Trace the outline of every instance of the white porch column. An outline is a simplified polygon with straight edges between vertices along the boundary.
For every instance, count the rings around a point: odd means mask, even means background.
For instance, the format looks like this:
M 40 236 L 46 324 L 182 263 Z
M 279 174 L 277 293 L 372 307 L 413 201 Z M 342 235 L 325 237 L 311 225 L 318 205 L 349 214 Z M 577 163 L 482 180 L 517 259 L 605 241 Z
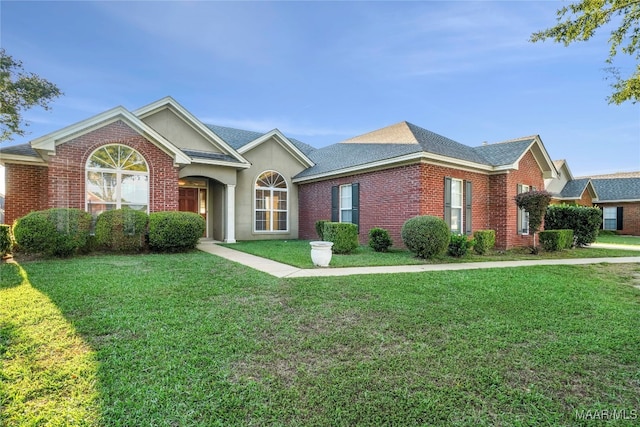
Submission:
M 225 234 L 224 243 L 235 243 L 235 192 L 236 184 L 225 184 L 225 193 L 226 197 L 225 204 Z

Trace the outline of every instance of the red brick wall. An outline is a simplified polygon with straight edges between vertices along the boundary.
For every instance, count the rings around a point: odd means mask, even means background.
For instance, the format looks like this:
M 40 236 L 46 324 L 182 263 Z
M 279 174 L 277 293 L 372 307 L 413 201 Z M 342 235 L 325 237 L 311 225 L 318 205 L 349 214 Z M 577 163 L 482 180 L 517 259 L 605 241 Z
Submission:
M 626 203 L 598 203 L 597 206 L 601 208 L 608 207 L 623 207 L 623 230 L 616 230 L 619 234 L 640 236 L 640 202 L 630 202 Z
M 444 218 L 444 177 L 472 181 L 472 230 L 495 229 L 497 236 L 496 247 L 500 249 L 516 246 L 532 245 L 531 236 L 518 236 L 517 231 L 517 207 L 514 200 L 518 184 L 525 184 L 544 190 L 544 183 L 541 171 L 531 153 L 527 153 L 521 161 L 519 170 L 495 175 L 489 175 L 424 163 L 398 167 L 380 171 L 359 174 L 317 182 L 299 184 L 299 219 L 300 239 L 316 239 L 315 222 L 319 219 L 331 219 L 331 186 L 353 183 L 360 183 L 360 242 L 365 245 L 368 240 L 368 231 L 375 226 L 389 230 L 395 246 L 402 246 L 400 231 L 404 221 L 416 215 L 431 215 Z
M 360 242 L 366 244 L 368 240 L 368 231 L 374 227 L 380 227 L 388 230 L 396 245 L 401 245 L 400 228 L 406 219 L 419 214 L 421 201 L 420 190 L 420 165 L 416 164 L 375 172 L 360 174 L 318 182 L 299 184 L 299 236 L 303 239 L 316 239 L 315 222 L 322 219 L 331 220 L 331 186 L 355 183 L 360 184 Z
M 401 227 L 406 220 L 417 215 L 431 215 L 444 218 L 444 176 L 473 181 L 472 224 L 474 229 L 484 228 L 487 221 L 487 201 L 486 194 L 489 178 L 485 175 L 457 170 L 429 164 L 414 164 L 380 171 L 358 174 L 330 180 L 299 185 L 299 215 L 300 239 L 316 239 L 315 222 L 319 219 L 331 219 L 331 186 L 358 183 L 360 187 L 360 242 L 365 245 L 368 241 L 368 232 L 371 228 L 380 227 L 388 230 L 396 246 L 402 246 Z
M 30 165 L 15 164 L 5 163 L 5 224 L 12 224 L 17 219 L 27 214 L 32 211 L 42 210 L 47 208 L 47 167 Z
M 126 145 L 138 151 L 145 159 L 149 167 L 150 184 L 150 211 L 178 210 L 178 168 L 174 166 L 172 158 L 121 121 L 113 123 L 69 141 L 56 147 L 56 155 L 49 158 L 49 168 L 38 168 L 45 170 L 46 176 L 40 178 L 43 182 L 39 188 L 29 184 L 22 184 L 14 189 L 7 187 L 7 200 L 13 200 L 21 191 L 29 195 L 24 198 L 31 200 L 38 200 L 38 203 L 33 202 L 11 210 L 10 217 L 14 219 L 24 215 L 30 211 L 54 207 L 69 207 L 85 209 L 85 166 L 90 155 L 102 145 L 116 143 Z M 29 182 L 19 176 L 12 177 L 11 168 L 24 167 L 17 165 L 7 165 L 7 182 L 14 181 Z

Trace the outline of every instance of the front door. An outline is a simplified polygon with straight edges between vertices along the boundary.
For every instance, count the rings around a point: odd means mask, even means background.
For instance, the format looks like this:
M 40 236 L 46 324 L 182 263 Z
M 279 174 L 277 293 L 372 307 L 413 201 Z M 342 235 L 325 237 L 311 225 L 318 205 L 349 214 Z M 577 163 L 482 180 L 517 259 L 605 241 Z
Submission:
M 179 187 L 179 205 L 178 207 L 179 211 L 199 213 L 203 217 L 206 224 L 207 216 L 207 208 L 206 201 L 207 189 L 202 188 Z M 204 235 L 206 237 L 206 230 Z

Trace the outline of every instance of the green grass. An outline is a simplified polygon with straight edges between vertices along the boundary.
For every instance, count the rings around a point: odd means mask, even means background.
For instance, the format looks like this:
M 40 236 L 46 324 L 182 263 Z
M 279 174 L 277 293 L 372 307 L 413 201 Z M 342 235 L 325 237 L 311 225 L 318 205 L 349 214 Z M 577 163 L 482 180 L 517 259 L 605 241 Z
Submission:
M 602 234 L 604 235 L 599 235 L 596 241 L 598 243 L 616 244 L 627 245 L 640 245 L 640 236 L 620 235 L 610 234 L 612 235 L 606 234 Z
M 577 421 L 575 411 L 638 410 L 640 390 L 640 315 L 640 290 L 632 287 L 640 265 L 567 266 L 302 279 L 277 279 L 204 252 L 171 255 L 95 256 L 0 265 L 0 407 L 0 425 L 68 425 L 73 423 L 100 426 L 141 425 L 174 426 L 256 425 L 460 425 L 593 425 L 593 421 Z M 637 420 L 619 420 L 615 425 L 633 425 Z
M 471 251 L 465 257 L 457 258 L 446 255 L 429 260 L 416 258 L 411 252 L 402 249 L 392 248 L 388 253 L 377 253 L 367 246 L 361 246 L 352 253 L 344 255 L 333 254 L 330 267 L 351 267 L 384 266 L 443 263 L 505 261 L 536 259 L 571 258 L 635 256 L 639 255 L 638 251 L 604 249 L 598 248 L 578 248 L 555 252 L 546 252 L 542 250 L 536 255 L 531 254 L 530 249 L 526 248 L 503 251 L 493 251 L 481 256 Z M 230 248 L 270 259 L 301 268 L 314 268 L 311 260 L 309 240 L 261 240 L 259 241 L 243 241 L 231 244 L 222 245 Z

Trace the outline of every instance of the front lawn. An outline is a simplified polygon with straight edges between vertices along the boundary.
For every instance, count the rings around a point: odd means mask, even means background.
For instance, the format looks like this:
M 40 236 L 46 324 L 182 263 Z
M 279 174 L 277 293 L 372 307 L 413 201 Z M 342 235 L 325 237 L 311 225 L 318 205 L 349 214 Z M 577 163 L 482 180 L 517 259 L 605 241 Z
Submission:
M 617 244 L 622 245 L 640 245 L 640 236 L 621 235 L 609 234 L 600 234 L 596 240 L 597 243 Z
M 584 258 L 630 256 L 639 256 L 638 251 L 604 249 L 598 248 L 582 248 L 553 252 L 546 252 L 540 249 L 537 255 L 531 254 L 530 248 L 523 248 L 506 251 L 493 251 L 481 256 L 476 254 L 471 250 L 465 257 L 457 258 L 446 255 L 429 260 L 416 258 L 411 252 L 403 249 L 392 248 L 388 253 L 377 253 L 367 246 L 360 246 L 352 254 L 340 255 L 334 254 L 329 267 L 356 267 L 401 265 L 439 263 L 500 261 L 528 260 L 559 258 Z M 314 268 L 311 260 L 309 240 L 261 240 L 259 241 L 243 241 L 231 244 L 222 244 L 222 246 L 270 259 L 301 268 Z
M 249 425 L 325 426 L 330 425 L 488 425 L 593 425 L 594 420 L 580 420 L 589 414 L 627 414 L 614 425 L 635 425 L 639 402 L 640 330 L 640 290 L 631 286 L 640 270 L 637 264 L 544 267 L 322 278 L 278 279 L 200 251 L 187 254 L 123 256 L 95 256 L 0 265 L 0 425 L 79 425 L 102 426 L 131 425 L 184 426 Z

